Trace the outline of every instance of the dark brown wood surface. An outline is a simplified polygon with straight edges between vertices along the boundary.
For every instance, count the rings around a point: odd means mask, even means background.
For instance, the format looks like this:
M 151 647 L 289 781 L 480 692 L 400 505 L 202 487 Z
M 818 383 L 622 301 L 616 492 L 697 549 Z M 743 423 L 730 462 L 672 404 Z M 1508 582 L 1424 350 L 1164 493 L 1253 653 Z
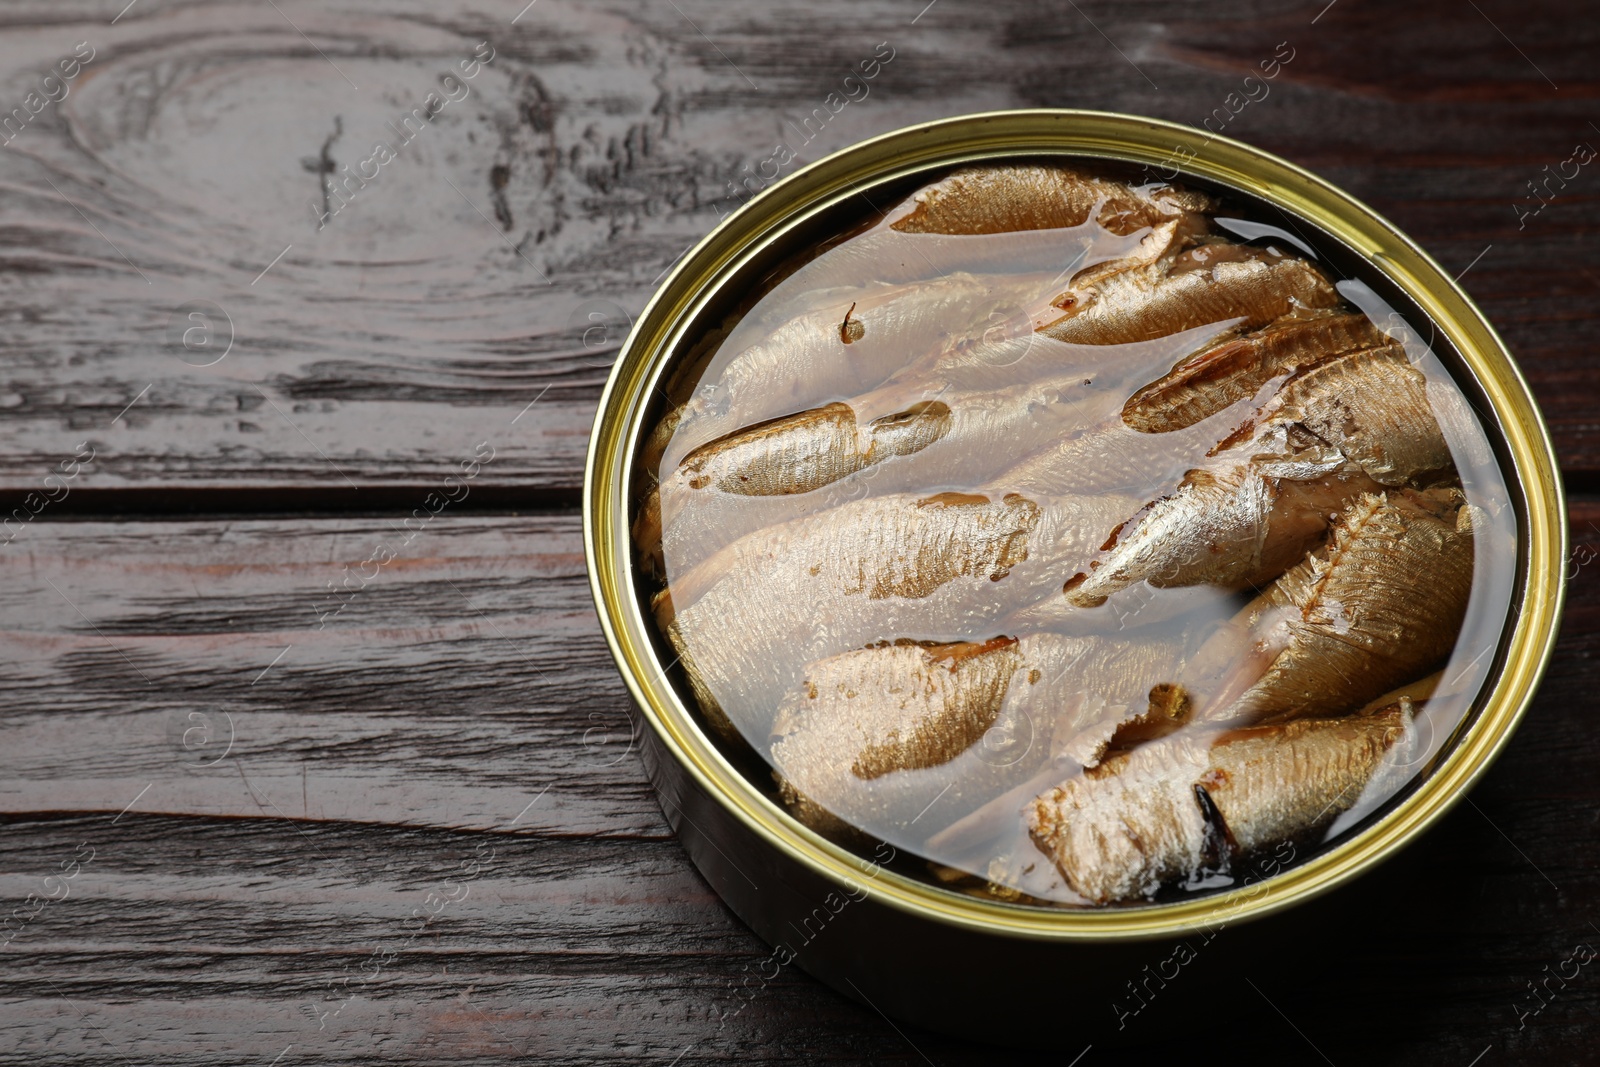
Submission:
M 0 217 L 0 514 L 38 512 L 0 535 L 0 897 L 12 915 L 0 954 L 0 1063 L 988 1063 L 1015 1057 L 894 1025 L 790 968 L 740 1012 L 736 982 L 767 950 L 711 894 L 675 843 L 627 740 L 626 694 L 603 647 L 588 596 L 576 504 L 591 410 L 617 345 L 663 270 L 736 202 L 728 187 L 884 41 L 895 51 L 865 97 L 832 116 L 801 161 L 907 123 L 980 109 L 1036 105 L 1108 108 L 1200 124 L 1284 41 L 1294 54 L 1269 89 L 1221 129 L 1317 171 L 1377 207 L 1457 275 L 1512 345 L 1549 419 L 1572 497 L 1572 592 L 1556 658 L 1526 725 L 1471 797 L 1414 847 L 1309 913 L 1320 927 L 1243 974 L 1215 967 L 1197 980 L 1239 987 L 1238 1013 L 1201 1034 L 1144 1024 L 1142 1053 L 1088 1049 L 1082 1064 L 1188 1056 L 1217 1043 L 1240 1063 L 1589 1064 L 1600 1046 L 1600 971 L 1530 989 L 1586 945 L 1600 947 L 1600 750 L 1593 727 L 1600 672 L 1600 377 L 1591 324 L 1600 310 L 1600 160 L 1543 185 L 1581 142 L 1600 148 L 1593 12 L 1558 3 L 1040 4 L 910 0 L 803 4 L 431 2 L 13 2 L 0 11 L 0 127 Z M 324 177 L 352 171 L 483 41 L 494 57 L 320 229 Z M 465 498 L 411 531 L 400 523 L 465 460 L 489 451 Z M 1083 1052 L 1063 1007 L 1059 1058 Z M 394 562 L 361 568 L 384 545 Z

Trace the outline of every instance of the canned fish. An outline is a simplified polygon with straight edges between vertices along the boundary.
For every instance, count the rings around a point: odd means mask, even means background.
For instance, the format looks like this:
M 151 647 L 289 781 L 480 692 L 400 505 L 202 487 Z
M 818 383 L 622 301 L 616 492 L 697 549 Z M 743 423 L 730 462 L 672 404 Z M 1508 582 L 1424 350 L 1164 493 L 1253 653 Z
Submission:
M 950 1030 L 952 977 L 884 963 L 941 945 L 1010 971 L 1115 957 L 1117 944 L 1268 914 L 1337 884 L 1402 844 L 1456 800 L 1511 733 L 1546 659 L 1562 595 L 1563 509 L 1548 438 L 1509 354 L 1467 298 L 1422 252 L 1367 209 L 1302 171 L 1242 145 L 1150 120 L 1083 112 L 1037 111 L 972 116 L 902 131 L 840 152 L 780 183 L 722 223 L 665 281 L 621 353 L 597 416 L 586 487 L 586 543 L 601 620 L 645 721 L 651 773 L 692 856 L 741 916 L 810 971 L 897 1015 Z M 1013 1015 L 1028 1008 L 969 979 L 961 1003 Z

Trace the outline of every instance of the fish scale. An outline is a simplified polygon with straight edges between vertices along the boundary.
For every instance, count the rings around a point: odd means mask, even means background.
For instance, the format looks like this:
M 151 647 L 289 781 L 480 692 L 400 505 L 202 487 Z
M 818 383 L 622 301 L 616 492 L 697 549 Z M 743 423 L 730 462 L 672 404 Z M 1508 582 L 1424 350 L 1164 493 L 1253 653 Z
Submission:
M 951 340 L 980 332 L 994 310 L 1013 308 L 1034 300 L 1053 275 L 981 276 L 963 273 L 923 282 L 866 288 L 850 301 L 804 313 L 786 321 L 728 360 L 718 371 L 715 365 L 687 403 L 664 454 L 664 464 L 673 469 L 691 451 L 729 433 L 839 397 L 850 396 L 877 385 L 918 358 L 948 346 Z M 847 315 L 862 328 L 859 337 L 847 342 L 840 331 Z
M 984 639 L 991 624 L 1060 582 L 1060 572 L 1081 565 L 1110 516 L 1129 507 L 1127 497 L 1063 498 L 1039 502 L 1015 494 L 993 498 L 980 494 L 896 494 L 846 503 L 824 513 L 749 535 L 719 550 L 656 598 L 657 615 L 684 662 L 696 692 L 715 720 L 761 740 L 780 697 L 798 681 L 806 663 L 882 640 L 901 638 Z
M 1033 799 L 1024 812 L 1029 831 L 1059 868 L 1073 890 L 1100 904 L 1150 897 L 1163 883 L 1188 876 L 1204 866 L 1208 826 L 1196 789 L 1203 788 L 1231 842 L 1232 859 L 1244 856 L 1274 842 L 1299 838 L 1326 824 L 1353 805 L 1392 751 L 1396 765 L 1403 763 L 1412 735 L 1408 702 L 1354 719 L 1309 719 L 1209 738 L 1174 737 L 1108 760 L 1098 771 L 1073 778 Z
M 1277 577 L 1323 537 L 1327 513 L 1339 511 L 1365 491 L 1432 475 L 1451 466 L 1448 447 L 1426 397 L 1425 380 L 1392 342 L 1377 349 L 1349 352 L 1308 368 L 1288 380 L 1255 419 L 1247 435 L 1222 447 L 1210 466 L 1190 471 L 1173 493 L 1148 505 L 1140 515 L 1132 516 L 1117 540 L 1066 595 L 1070 603 L 1091 607 L 1118 590 L 1143 579 L 1161 586 L 1206 581 L 1233 587 L 1262 584 Z
M 1093 217 L 1113 233 L 1127 235 L 1177 215 L 1206 212 L 1214 203 L 1206 195 L 1163 185 L 1137 188 L 1067 167 L 1025 164 L 963 168 L 912 194 L 896 212 L 890 212 L 889 225 L 896 231 L 907 233 L 982 234 L 1079 226 Z
M 1247 617 L 1277 613 L 1290 621 L 1282 647 L 1265 671 L 1237 699 L 1209 707 L 1201 717 L 1214 721 L 1271 721 L 1344 712 L 1436 666 L 1453 649 L 1470 593 L 1474 560 L 1470 518 L 1456 489 L 1424 492 L 1405 491 L 1365 495 L 1344 512 L 1327 547 L 1284 574 L 1243 614 Z
M 772 764 L 798 815 L 815 829 L 835 832 L 850 824 L 879 836 L 908 830 L 937 796 L 944 811 L 975 807 L 1065 755 L 1060 743 L 1093 727 L 1108 710 L 1143 703 L 1151 686 L 1172 676 L 1183 660 L 1180 641 L 1037 634 L 973 644 L 935 645 L 897 644 L 852 651 L 814 663 L 780 706 L 773 727 Z M 932 833 L 947 821 L 931 817 L 922 832 Z
M 1228 249 L 1228 253 L 1217 252 L 1214 260 L 1183 270 L 1177 266 L 1185 253 L 1138 268 L 1118 272 L 1081 291 L 1071 290 L 1056 299 L 1057 306 L 1068 303 L 1068 312 L 1040 329 L 1052 339 L 1080 344 L 1110 344 L 1153 339 L 1223 320 L 1239 319 L 1238 329 L 1256 329 L 1300 308 L 1330 308 L 1340 304 L 1340 297 L 1324 275 L 1310 263 L 1251 246 L 1209 245 Z
M 1178 364 L 1170 373 L 1136 391 L 1125 403 L 1122 420 L 1128 427 L 1146 434 L 1166 434 L 1191 426 L 1233 403 L 1253 397 L 1262 386 L 1344 353 L 1382 346 L 1387 339 L 1364 314 L 1325 310 L 1314 314 L 1294 315 L 1279 319 L 1255 332 L 1227 336 Z

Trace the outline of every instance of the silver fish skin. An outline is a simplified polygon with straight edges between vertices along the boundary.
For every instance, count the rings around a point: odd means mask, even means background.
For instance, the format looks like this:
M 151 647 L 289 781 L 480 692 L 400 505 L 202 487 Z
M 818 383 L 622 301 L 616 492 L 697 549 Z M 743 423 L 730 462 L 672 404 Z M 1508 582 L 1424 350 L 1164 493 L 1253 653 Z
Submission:
M 656 573 L 668 574 L 667 559 L 675 572 L 695 564 L 719 547 L 748 533 L 817 509 L 819 500 L 798 503 L 791 498 L 816 491 L 885 460 L 919 451 L 949 433 L 953 420 L 947 403 L 927 400 L 860 426 L 852 406 L 841 402 L 758 425 L 701 446 L 686 457 L 679 467 L 645 495 L 633 528 L 635 543 Z
M 907 234 L 895 230 L 884 220 L 864 232 L 856 234 L 827 249 L 777 282 L 756 305 L 757 312 L 767 313 L 776 308 L 804 309 L 818 293 L 830 293 L 830 299 L 851 288 L 923 282 L 955 274 L 1012 275 L 1054 270 L 1059 273 L 1081 257 L 1085 263 L 1113 257 L 1138 244 L 1143 233 L 1118 237 L 1091 220 L 1081 226 L 1044 231 L 1020 231 L 974 238 L 970 235 Z M 742 345 L 754 340 L 754 332 L 735 339 Z
M 1274 378 L 1285 377 L 1344 353 L 1383 347 L 1388 339 L 1364 314 L 1331 309 L 1287 315 L 1255 331 L 1227 335 L 1183 360 L 1168 373 L 1137 390 L 1124 405 L 1122 420 L 1127 427 L 1144 434 L 1166 434 L 1192 426 L 1234 403 L 1251 398 Z
M 1293 433 L 1291 427 L 1278 425 L 1255 441 L 1262 451 L 1235 465 L 1217 470 L 1191 470 L 1172 494 L 1158 499 L 1114 530 L 1103 554 L 1065 584 L 1066 602 L 1079 607 L 1096 607 L 1117 592 L 1143 580 L 1158 589 L 1203 584 L 1233 589 L 1263 584 L 1281 574 L 1324 536 L 1330 517 L 1358 495 L 1379 486 L 1335 450 Z
M 1152 681 L 1172 676 L 1182 664 L 1182 648 L 1178 642 L 1042 634 L 972 643 L 933 645 L 902 643 L 852 651 L 810 665 L 804 681 L 782 703 L 773 726 L 772 765 L 796 816 L 819 831 L 837 833 L 852 825 L 882 840 L 889 834 L 934 833 L 956 813 L 971 810 L 1065 754 L 1061 743 L 1131 704 L 1145 705 Z
M 1348 712 L 1440 665 L 1454 647 L 1470 596 L 1474 564 L 1471 512 L 1457 489 L 1421 491 L 1403 490 L 1363 495 L 1340 515 L 1327 544 L 1283 575 L 1240 615 L 1246 654 L 1201 710 L 1202 720 L 1223 723 L 1270 722 Z
M 1178 483 L 1215 442 L 1218 429 L 1207 422 L 1159 436 L 1135 432 L 1123 425 L 1119 416 L 1078 433 L 1064 435 L 1006 470 L 1007 484 L 1022 492 L 1065 493 L 1122 492 L 1144 497 Z M 1114 407 L 1116 398 L 1110 397 L 1110 405 Z
M 1151 896 L 1163 883 L 1200 869 L 1204 863 L 1207 839 L 1205 819 L 1192 787 L 1209 766 L 1209 745 L 1181 736 L 1136 749 L 1043 793 L 1024 807 L 1023 818 L 1037 846 L 1056 863 L 1070 887 L 1093 904 L 1105 904 Z
M 1062 166 L 1020 164 L 963 168 L 911 194 L 902 204 L 888 212 L 888 226 L 902 233 L 982 234 L 1079 226 L 1092 219 L 1115 234 L 1128 234 L 1181 215 L 1202 215 L 1214 209 L 1216 201 L 1203 194 L 1163 184 L 1136 187 Z
M 1046 440 L 1024 432 L 1024 411 L 1006 422 L 1006 432 L 1016 432 L 1023 446 L 1000 453 L 1010 460 L 1002 478 L 1012 491 L 1049 495 L 1131 491 L 1140 497 L 1173 483 L 1216 443 L 1217 421 L 1206 421 L 1159 436 L 1130 430 L 1119 415 L 1110 413 L 1129 380 L 1139 381 L 1152 365 L 1160 365 L 1174 353 L 1186 353 L 1209 346 L 1234 333 L 1224 324 L 1210 324 L 1154 341 L 1102 347 L 1062 346 L 1102 355 L 1079 382 L 1089 394 L 1072 388 L 1073 376 L 1062 374 L 1059 398 L 1072 407 L 1063 433 L 1051 426 Z M 1242 401 L 1218 406 L 1212 414 L 1224 419 L 1247 406 Z M 1028 421 L 1038 426 L 1037 415 L 1027 415 Z
M 643 451 L 650 471 L 675 464 L 689 451 L 744 426 L 811 405 L 798 401 L 728 414 L 727 409 L 741 402 L 730 394 L 748 381 L 770 384 L 769 371 L 787 369 L 786 356 L 841 355 L 832 341 L 832 310 L 847 309 L 837 322 L 839 344 L 865 339 L 869 322 L 852 314 L 890 302 L 933 289 L 952 279 L 978 286 L 988 283 L 1000 297 L 979 323 L 991 335 L 1011 319 L 1031 330 L 1043 293 L 1012 286 L 1016 278 L 1033 278 L 1043 288 L 1064 274 L 1030 274 L 1050 264 L 1080 264 L 1074 279 L 1096 279 L 1173 254 L 1205 232 L 1211 198 L 1155 184 L 1134 189 L 1060 168 L 999 168 L 955 174 L 922 190 L 879 225 L 845 237 L 793 271 L 765 294 L 747 301 L 696 345 L 701 355 L 682 360 L 668 385 L 669 411 L 648 437 Z M 1060 222 L 1063 218 L 1083 216 L 1079 223 L 1037 234 L 1014 233 L 1003 243 L 968 239 L 975 233 L 996 233 L 988 224 L 970 232 L 953 219 L 975 207 L 977 216 L 991 215 L 999 200 L 969 201 L 983 189 L 1020 191 L 1031 181 L 1045 191 L 1035 221 Z M 689 389 L 720 348 L 739 353 L 724 369 L 720 381 Z M 856 354 L 858 368 L 875 362 L 867 357 L 883 330 L 871 330 L 875 342 Z M 842 381 L 832 396 L 841 397 L 855 391 Z M 1077 190 L 1064 198 L 1058 182 Z M 810 403 L 829 398 L 822 391 Z M 902 347 L 916 348 L 913 336 Z
M 1072 346 L 1036 343 L 1035 326 L 1054 315 L 1046 300 L 1066 272 L 1030 273 L 1026 256 L 1010 274 L 987 274 L 937 270 L 919 246 L 915 254 L 883 247 L 877 255 L 924 260 L 933 279 L 910 279 L 899 284 L 835 285 L 809 292 L 801 282 L 822 268 L 822 261 L 808 265 L 738 319 L 730 319 L 706 336 L 674 375 L 668 396 L 681 397 L 688 381 L 703 376 L 716 351 L 739 352 L 720 372 L 718 382 L 699 385 L 697 395 L 678 400 L 646 440 L 646 469 L 661 470 L 664 459 L 676 464 L 688 453 L 762 419 L 803 408 L 802 396 L 841 397 L 853 392 L 850 376 L 836 380 L 826 373 L 796 380 L 786 405 L 739 395 L 767 372 L 787 372 L 786 356 L 807 360 L 855 344 L 853 375 L 881 379 L 897 358 L 904 364 L 899 374 L 930 389 L 943 372 L 1000 370 L 1028 355 L 1035 375 L 1047 360 L 1079 369 L 1101 363 L 1105 353 L 1072 353 Z M 1120 237 L 1092 222 L 1061 245 L 1080 244 L 1074 284 L 1143 266 L 1177 254 L 1205 224 L 1199 216 L 1181 215 Z M 899 325 L 938 325 L 918 318 L 919 309 L 937 307 L 941 292 L 963 298 L 987 283 L 996 297 L 977 319 L 953 317 L 929 348 L 926 329 L 908 330 L 899 342 L 904 349 L 883 360 L 873 356 L 885 331 Z M 859 235 L 823 256 L 822 260 L 874 249 L 886 239 L 919 240 L 881 231 Z M 846 309 L 835 330 L 828 310 Z M 900 317 L 881 308 L 898 300 Z M 776 317 L 784 307 L 800 309 L 786 319 Z M 919 347 L 926 354 L 904 363 Z
M 1207 865 L 1210 837 L 1201 791 L 1222 823 L 1216 828 L 1232 859 L 1314 832 L 1354 804 L 1392 751 L 1402 759 L 1412 736 L 1408 709 L 1397 706 L 1371 716 L 1343 719 L 1306 719 L 1277 726 L 1235 731 L 1213 738 L 1179 735 L 1140 747 L 1038 796 L 1023 811 L 1032 838 L 1054 861 L 1071 887 L 1094 904 L 1106 904 L 1151 897 L 1162 884 L 1197 874 Z
M 648 570 L 659 575 L 695 565 L 722 543 L 850 498 L 952 486 L 951 472 L 959 471 L 968 486 L 1007 472 L 1008 487 L 1027 494 L 1053 495 L 1154 488 L 1149 471 L 1171 460 L 1171 450 L 1205 451 L 1215 434 L 1199 427 L 1180 440 L 1133 433 L 1114 417 L 1117 384 L 1213 341 L 1226 328 L 1210 325 L 1152 341 L 1102 347 L 1072 346 L 1023 333 L 999 342 L 984 340 L 949 348 L 860 397 L 757 424 L 700 446 L 644 495 L 634 522 L 634 540 Z
M 922 285 L 918 276 L 860 280 L 846 284 L 832 282 L 824 269 L 827 256 L 839 254 L 839 248 L 801 269 L 816 285 L 803 285 L 799 276 L 792 277 L 761 298 L 745 300 L 703 335 L 673 364 L 660 387 L 669 407 L 641 444 L 639 466 L 653 478 L 664 472 L 665 458 L 670 450 L 676 463 L 692 445 L 678 434 L 704 412 L 704 401 L 695 401 L 695 394 L 715 387 L 715 382 L 702 381 L 723 353 L 738 353 L 759 345 L 785 326 L 797 333 L 796 322 L 826 320 L 838 313 L 835 325 L 843 327 L 843 313 L 855 303 L 891 298 L 894 293 L 910 293 Z M 969 272 L 951 269 L 940 276 L 967 277 Z M 861 249 L 863 256 L 872 259 L 869 249 Z
M 719 348 L 738 352 L 717 377 L 671 411 L 651 436 L 646 451 L 654 470 L 665 460 L 675 463 L 710 441 L 763 420 L 806 407 L 805 398 L 843 397 L 898 371 L 913 383 L 935 388 L 941 376 L 1006 368 L 1027 355 L 1036 375 L 1050 362 L 1079 369 L 1103 363 L 1106 353 L 1073 353 L 1073 346 L 1038 343 L 1037 324 L 1056 316 L 1048 300 L 1064 273 L 976 274 L 944 271 L 931 280 L 851 288 L 835 286 L 792 300 L 807 309 L 786 320 L 773 320 L 783 301 L 762 300 L 744 322 L 723 325 Z M 1073 284 L 1089 284 L 1178 255 L 1205 225 L 1202 217 L 1182 213 L 1121 236 L 1096 226 L 1097 234 L 1084 235 Z M 881 241 L 884 233 L 868 233 L 832 252 L 837 257 L 853 243 Z M 772 389 L 773 382 L 790 382 L 789 391 Z M 706 359 L 696 361 L 694 375 L 702 374 Z M 981 293 L 986 284 L 992 297 L 986 304 Z M 844 314 L 834 322 L 830 311 Z
M 1454 473 L 1453 458 L 1428 398 L 1426 376 L 1411 363 L 1402 345 L 1388 341 L 1377 348 L 1349 351 L 1305 370 L 1290 380 L 1265 415 L 1271 421 L 1299 424 L 1359 465 L 1374 480 L 1383 486 L 1419 485 Z
M 861 497 L 950 485 L 955 471 L 966 485 L 985 484 L 1007 467 L 1012 456 L 1078 427 L 1082 420 L 1101 420 L 1114 411 L 1115 397 L 1086 386 L 1080 373 L 1021 383 L 1003 390 L 943 391 L 862 423 L 854 406 L 841 402 L 751 428 L 697 449 L 645 499 L 634 530 L 640 552 L 659 557 L 661 572 L 671 574 L 699 563 L 716 548 L 748 533 Z
M 1419 741 L 1413 728 L 1414 704 L 1404 699 L 1368 715 L 1329 719 L 1301 719 L 1273 726 L 1236 730 L 1224 735 L 1211 750 L 1211 766 L 1198 782 L 1222 820 L 1233 856 L 1245 856 L 1285 840 L 1298 838 L 1331 822 L 1339 814 L 1353 807 L 1368 787 L 1398 787 Z
M 1064 278 L 1089 277 L 1147 263 L 1204 238 L 1208 222 L 1204 216 L 1188 214 L 1169 216 L 1165 220 L 1117 234 L 1093 219 L 1078 226 L 1038 231 L 1013 231 L 989 235 L 908 234 L 895 230 L 887 219 L 866 231 L 850 237 L 783 279 L 755 303 L 751 314 L 727 335 L 736 352 L 754 342 L 781 319 L 773 319 L 778 309 L 793 309 L 790 315 L 837 300 L 838 296 L 886 285 L 925 282 L 965 274 L 1000 278 L 1053 272 L 1040 297 L 1052 296 Z
M 816 250 L 808 261 L 792 269 L 780 268 L 773 287 L 741 301 L 726 320 L 708 334 L 708 343 L 737 353 L 761 341 L 766 334 L 796 316 L 834 306 L 843 308 L 869 294 L 895 286 L 923 284 L 954 276 L 992 277 L 1002 286 L 1007 277 L 1038 275 L 1059 279 L 1072 271 L 1091 272 L 1112 264 L 1149 262 L 1196 232 L 1196 224 L 1174 217 L 1168 221 L 1119 236 L 1092 220 L 1079 226 L 1045 231 L 1019 231 L 987 236 L 906 234 L 894 230 L 886 220 Z M 684 399 L 686 391 L 674 388 L 667 393 L 675 403 Z
M 1145 633 L 1173 625 L 1182 618 L 1192 625 L 1203 625 L 1200 620 L 1223 619 L 1237 613 L 1237 598 L 1233 591 L 1197 584 L 1163 589 L 1142 583 L 1115 593 L 1104 603 L 1087 609 L 1072 602 L 1058 589 L 1048 591 L 1038 599 L 1020 608 L 1005 619 L 1002 628 L 1010 632 L 1050 632 L 1081 636 L 1099 633 Z
M 905 643 L 863 649 L 822 660 L 808 668 L 804 683 L 781 704 L 774 722 L 771 761 L 783 798 L 798 819 L 820 832 L 843 838 L 859 832 L 882 839 L 894 829 L 904 829 L 936 799 L 958 791 L 952 802 L 962 807 L 977 800 L 967 792 L 990 785 L 1019 763 L 1025 768 L 1036 764 L 1039 754 L 1028 747 L 1014 759 L 986 762 L 970 758 L 950 767 L 1000 723 L 1006 736 L 1018 734 L 1015 722 L 999 723 L 1008 692 L 1016 680 L 1022 656 L 1014 638 L 1000 638 L 985 642 L 929 646 Z M 957 784 L 975 775 L 982 781 Z
M 1003 320 L 1034 300 L 1052 275 L 994 276 L 958 274 L 931 281 L 864 289 L 857 298 L 803 313 L 770 330 L 716 369 L 716 359 L 711 363 L 714 380 L 703 380 L 682 409 L 662 462 L 674 467 L 691 451 L 715 439 L 767 420 L 861 393 L 923 357 L 991 328 L 997 314 Z
M 739 538 L 669 585 L 654 604 L 658 622 L 678 650 L 695 691 L 712 722 L 764 745 L 776 704 L 800 679 L 807 663 L 876 642 L 906 637 L 943 640 L 982 639 L 994 621 L 1054 586 L 1093 551 L 1093 533 L 1130 502 L 1124 497 L 1035 501 L 1021 495 L 945 494 L 897 494 L 852 501 L 825 512 Z
M 1040 327 L 1040 332 L 1053 339 L 1079 344 L 1112 344 L 1152 339 L 1216 322 L 1233 321 L 1238 329 L 1253 330 L 1299 310 L 1336 307 L 1341 298 L 1326 277 L 1312 264 L 1265 248 L 1210 242 L 1160 259 L 1146 266 L 1098 277 L 1088 285 L 1069 289 L 1050 302 L 1065 313 Z
M 1389 343 L 1380 348 L 1347 352 L 1291 376 L 1253 421 L 1217 446 L 1209 466 L 1191 470 L 1173 493 L 1153 502 L 1123 525 L 1106 551 L 1065 594 L 1077 606 L 1094 606 L 1121 588 L 1143 580 L 1159 587 L 1209 581 L 1236 588 L 1270 582 L 1322 537 L 1329 517 L 1363 494 L 1383 486 L 1430 478 L 1453 469 L 1448 448 L 1426 398 L 1425 379 L 1407 360 L 1402 347 Z

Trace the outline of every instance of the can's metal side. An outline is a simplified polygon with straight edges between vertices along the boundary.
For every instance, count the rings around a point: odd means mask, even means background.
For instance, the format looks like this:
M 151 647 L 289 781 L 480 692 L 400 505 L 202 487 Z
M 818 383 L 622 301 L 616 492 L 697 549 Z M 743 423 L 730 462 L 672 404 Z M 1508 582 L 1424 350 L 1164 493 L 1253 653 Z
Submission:
M 710 986 L 705 1011 L 713 1030 L 706 1043 L 784 1010 L 779 1003 L 797 967 L 841 994 L 892 1019 L 958 1038 L 1073 1056 L 1089 1045 L 1102 1049 L 1148 1041 L 1165 1033 L 1214 1033 L 1223 1022 L 1260 1009 L 1245 979 L 1267 972 L 1355 958 L 1407 937 L 1408 921 L 1383 888 L 1366 884 L 1341 889 L 1311 913 L 1301 908 L 1248 923 L 1231 923 L 1227 916 L 1170 938 L 1144 941 L 1067 943 L 998 936 L 917 915 L 832 880 L 763 841 L 696 782 L 647 730 L 642 754 L 666 815 L 690 858 L 715 892 L 768 947 L 723 984 Z

